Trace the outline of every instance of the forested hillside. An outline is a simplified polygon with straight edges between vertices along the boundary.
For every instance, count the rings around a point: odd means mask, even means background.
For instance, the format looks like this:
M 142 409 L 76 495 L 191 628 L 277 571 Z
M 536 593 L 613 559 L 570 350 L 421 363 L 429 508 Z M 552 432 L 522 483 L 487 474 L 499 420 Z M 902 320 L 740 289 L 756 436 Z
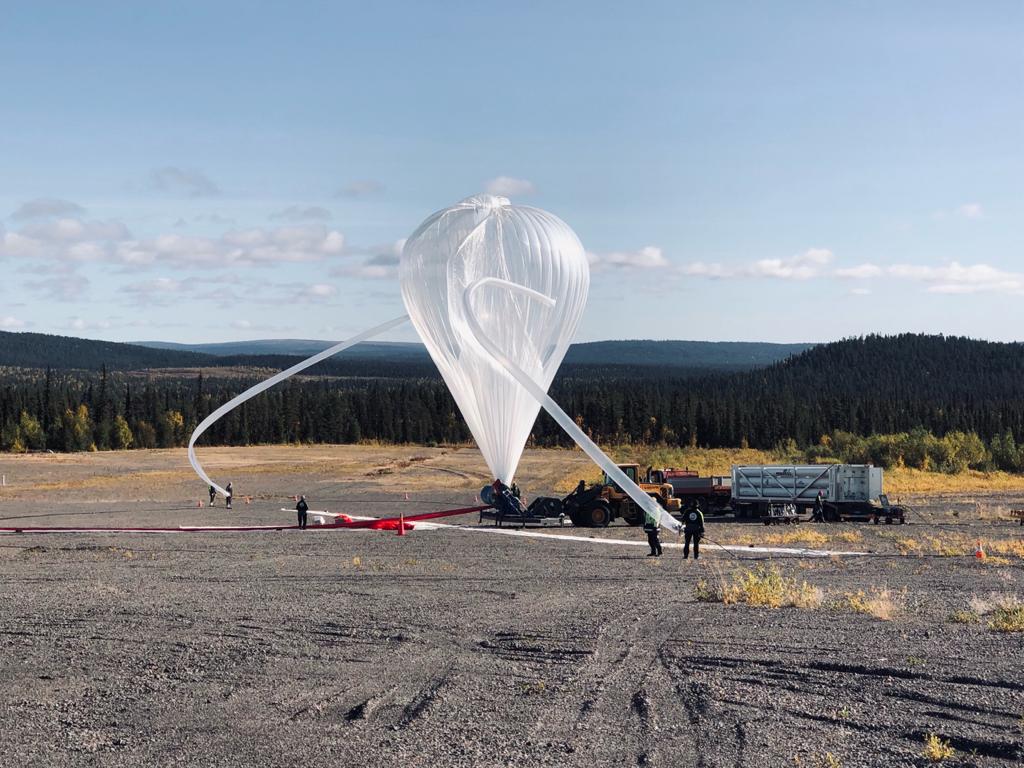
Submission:
M 893 435 L 918 430 L 938 435 L 975 434 L 1002 464 L 1024 463 L 1015 446 L 1024 436 L 1024 346 L 948 337 L 905 335 L 851 339 L 816 347 L 783 362 L 755 371 L 684 376 L 627 366 L 567 366 L 551 388 L 552 396 L 599 441 L 610 443 L 638 442 L 729 447 L 746 444 L 767 449 L 784 443 L 826 453 L 834 438 L 819 446 L 822 435 L 830 435 L 859 456 L 845 436 Z M 230 375 L 215 373 L 162 376 L 116 372 L 49 372 L 10 369 L 0 377 L 0 448 L 74 450 L 182 445 L 198 420 L 265 374 L 239 368 Z M 338 377 L 314 376 L 290 382 L 244 405 L 207 434 L 210 443 L 349 442 L 370 439 L 391 442 L 461 442 L 471 438 L 444 384 L 430 368 L 395 364 L 386 374 Z M 567 445 L 567 437 L 543 414 L 535 426 L 532 439 L 538 445 Z M 910 447 L 889 450 L 879 461 L 901 461 Z M 967 461 L 979 465 L 985 456 Z
M 187 367 L 221 364 L 216 358 L 189 351 L 157 349 L 120 343 L 25 332 L 10 332 L 0 331 L 0 367 L 12 367 L 99 370 L 104 366 L 112 370 L 122 370 L 146 368 Z

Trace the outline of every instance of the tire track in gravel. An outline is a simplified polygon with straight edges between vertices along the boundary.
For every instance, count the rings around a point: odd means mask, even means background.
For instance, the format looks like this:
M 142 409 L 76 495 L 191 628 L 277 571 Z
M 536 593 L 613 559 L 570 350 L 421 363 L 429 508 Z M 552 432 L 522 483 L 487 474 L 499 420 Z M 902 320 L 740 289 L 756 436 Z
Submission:
M 636 606 L 624 606 L 618 594 L 614 599 L 593 601 L 605 611 L 610 607 L 617 612 L 591 617 L 595 628 L 586 654 L 578 654 L 576 667 L 563 679 L 561 688 L 531 728 L 531 739 L 553 744 L 556 748 L 574 754 L 573 764 L 610 765 L 673 765 L 682 758 L 681 749 L 685 749 L 679 703 L 666 680 L 659 653 L 660 647 L 675 631 L 679 620 L 666 620 L 668 610 L 648 609 L 638 615 Z
M 1013 725 L 1020 719 L 1010 703 L 1021 684 L 1014 681 L 982 679 L 968 676 L 918 672 L 894 667 L 815 660 L 757 659 L 698 655 L 676 643 L 669 643 L 665 651 L 664 665 L 680 678 L 679 689 L 693 723 L 700 753 L 720 748 L 724 740 L 724 727 L 702 728 L 705 722 L 734 722 L 740 727 L 753 711 L 765 714 L 750 724 L 766 719 L 778 728 L 797 723 L 802 730 L 814 725 L 824 732 L 846 731 L 855 740 L 874 742 L 878 730 L 903 735 L 906 750 L 918 749 L 924 733 L 914 726 L 924 723 L 970 723 L 989 738 L 973 740 L 948 734 L 952 741 L 961 740 L 956 749 L 999 760 L 1019 760 L 1024 754 L 1024 742 L 1013 734 Z M 711 686 L 729 688 L 733 693 L 720 695 L 717 702 L 733 711 L 709 718 Z M 987 688 L 1008 706 L 980 706 L 969 702 Z M 881 696 L 899 703 L 896 707 L 879 708 L 876 701 Z M 697 766 L 723 764 L 698 758 Z M 896 757 L 900 752 L 891 745 L 887 751 Z

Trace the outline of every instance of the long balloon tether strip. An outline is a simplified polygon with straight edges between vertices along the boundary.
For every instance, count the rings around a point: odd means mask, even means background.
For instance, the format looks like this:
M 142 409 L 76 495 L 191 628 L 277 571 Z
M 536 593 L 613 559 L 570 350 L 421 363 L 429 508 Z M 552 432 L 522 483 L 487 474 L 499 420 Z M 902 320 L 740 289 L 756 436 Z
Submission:
M 408 321 L 408 314 L 388 321 L 328 348 L 252 387 L 216 409 L 199 424 L 192 434 L 188 446 L 188 459 L 196 473 L 220 494 L 226 497 L 228 492 L 212 480 L 203 469 L 195 454 L 195 444 L 198 438 L 214 423 L 229 412 L 246 401 L 305 369 L 361 342 L 385 332 Z
M 497 278 L 483 278 L 468 286 L 463 293 L 463 303 L 468 324 L 477 342 L 522 386 L 532 395 L 592 460 L 602 469 L 644 510 L 646 515 L 668 529 L 678 533 L 682 525 L 673 518 L 627 476 L 575 423 L 542 388 L 503 353 L 487 336 L 478 322 L 472 303 L 472 296 L 478 288 L 488 284 L 499 286 L 522 293 L 550 307 L 556 302 L 548 296 L 519 284 Z M 216 409 L 198 425 L 192 434 L 188 446 L 189 461 L 196 473 L 220 494 L 227 496 L 227 492 L 207 475 L 195 454 L 195 443 L 208 428 L 223 416 L 246 401 L 307 368 L 359 343 L 400 325 L 409 320 L 408 314 L 388 321 L 337 344 L 287 369 L 252 387 Z
M 643 509 L 648 518 L 676 533 L 682 529 L 682 525 L 640 488 L 590 439 L 533 378 L 528 375 L 499 348 L 490 339 L 479 324 L 472 302 L 472 297 L 478 289 L 486 285 L 499 286 L 525 295 L 536 300 L 549 307 L 555 306 L 555 299 L 520 284 L 497 278 L 488 277 L 478 280 L 466 287 L 463 293 L 463 306 L 467 322 L 477 342 L 522 386 L 534 397 L 589 457 Z

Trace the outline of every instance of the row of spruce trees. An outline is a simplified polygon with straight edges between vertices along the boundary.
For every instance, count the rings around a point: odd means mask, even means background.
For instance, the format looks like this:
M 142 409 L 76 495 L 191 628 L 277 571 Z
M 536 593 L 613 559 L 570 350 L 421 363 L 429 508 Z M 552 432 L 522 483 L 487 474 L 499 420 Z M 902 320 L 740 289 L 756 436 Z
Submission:
M 816 460 L 834 459 L 888 466 L 898 464 L 954 472 L 967 467 L 996 467 L 1016 471 L 1024 468 L 1024 452 L 1018 444 L 1024 434 L 1024 400 L 977 385 L 970 394 L 948 393 L 928 382 L 928 392 L 902 385 L 898 391 L 803 385 L 783 367 L 791 387 L 780 387 L 770 369 L 740 375 L 692 377 L 568 376 L 556 380 L 551 394 L 596 441 L 612 444 L 636 443 L 720 447 L 747 445 L 792 453 L 795 448 Z M 182 446 L 197 424 L 213 410 L 261 378 L 256 372 L 240 372 L 235 378 L 144 374 L 0 370 L 0 449 L 7 451 L 79 451 Z M 472 438 L 445 384 L 438 378 L 324 378 L 295 379 L 246 403 L 213 426 L 202 440 L 207 444 L 236 445 L 286 443 L 464 443 Z M 539 446 L 567 446 L 571 442 L 543 412 L 534 427 L 530 443 Z

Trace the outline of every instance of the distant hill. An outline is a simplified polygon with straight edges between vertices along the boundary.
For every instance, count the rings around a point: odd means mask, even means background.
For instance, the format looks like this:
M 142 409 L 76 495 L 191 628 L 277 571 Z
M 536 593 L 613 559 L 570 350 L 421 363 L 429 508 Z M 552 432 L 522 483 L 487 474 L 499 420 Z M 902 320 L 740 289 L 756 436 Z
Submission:
M 275 356 L 308 357 L 334 345 L 337 341 L 298 339 L 269 339 L 231 342 L 188 344 L 172 342 L 154 341 L 132 342 L 137 345 L 157 349 L 199 353 L 209 355 L 237 357 L 252 356 Z M 351 359 L 383 359 L 397 361 L 406 360 L 427 361 L 428 355 L 422 344 L 405 342 L 363 342 L 345 351 L 345 357 Z
M 11 367 L 98 370 L 104 365 L 111 370 L 232 367 L 285 368 L 336 343 L 322 340 L 263 340 L 202 344 L 163 342 L 116 343 L 34 333 L 0 332 L 0 366 Z M 565 359 L 565 373 L 579 375 L 628 375 L 637 368 L 653 368 L 661 375 L 689 375 L 710 371 L 743 371 L 779 362 L 812 347 L 807 344 L 773 344 L 769 343 L 635 340 L 589 342 L 572 345 Z M 394 342 L 363 342 L 310 372 L 348 376 L 418 377 L 437 375 L 423 344 Z
M 625 340 L 576 343 L 571 346 L 565 359 L 566 365 L 603 366 L 641 366 L 710 369 L 744 370 L 774 363 L 809 349 L 812 344 L 778 344 L 758 342 L 720 342 L 661 340 Z M 310 356 L 336 343 L 332 341 L 300 339 L 281 339 L 199 344 L 143 341 L 136 344 L 155 348 L 233 357 L 256 356 Z M 364 342 L 344 352 L 344 359 L 426 363 L 429 359 L 425 348 L 420 343 L 380 342 Z
M 565 358 L 566 364 L 593 365 L 664 366 L 712 369 L 718 368 L 738 370 L 770 365 L 810 349 L 813 344 L 779 344 L 760 342 L 722 342 L 663 340 L 628 340 L 577 343 L 571 346 Z
M 555 381 L 550 394 L 574 418 L 582 420 L 593 439 L 611 444 L 634 443 L 728 447 L 816 446 L 823 435 L 822 451 L 845 445 L 843 456 L 887 466 L 904 460 L 920 467 L 923 449 L 935 466 L 986 465 L 988 450 L 996 466 L 1024 471 L 1024 344 L 980 341 L 967 338 L 905 334 L 854 338 L 813 347 L 766 366 L 753 367 L 758 354 L 789 352 L 778 345 L 706 345 L 690 342 L 605 342 L 581 345 Z M 80 450 L 124 445 L 111 420 L 122 412 L 139 447 L 181 445 L 190 428 L 214 408 L 265 375 L 265 369 L 282 369 L 300 358 L 282 355 L 232 357 L 27 334 L 2 334 L 0 344 L 0 448 Z M 292 442 L 462 442 L 470 435 L 430 360 L 423 361 L 363 358 L 328 362 L 288 385 L 274 388 L 213 429 L 209 441 L 221 444 Z M 535 445 L 567 445 L 570 441 L 549 416 L 542 414 L 532 430 Z M 59 371 L 47 378 L 32 370 L 3 370 L 9 365 L 92 369 Z M 95 371 L 105 362 L 112 371 L 150 367 L 137 376 L 119 371 L 102 379 Z M 45 434 L 21 425 L 22 411 L 40 423 Z M 78 406 L 86 405 L 92 424 L 77 424 Z M 941 445 L 921 437 L 920 428 L 949 440 Z M 876 437 L 859 445 L 844 433 Z
M 158 349 L 130 344 L 26 332 L 0 332 L 0 366 L 12 367 L 98 370 L 104 365 L 113 370 L 126 370 L 144 368 L 198 367 L 222 364 L 218 358 L 189 351 Z

